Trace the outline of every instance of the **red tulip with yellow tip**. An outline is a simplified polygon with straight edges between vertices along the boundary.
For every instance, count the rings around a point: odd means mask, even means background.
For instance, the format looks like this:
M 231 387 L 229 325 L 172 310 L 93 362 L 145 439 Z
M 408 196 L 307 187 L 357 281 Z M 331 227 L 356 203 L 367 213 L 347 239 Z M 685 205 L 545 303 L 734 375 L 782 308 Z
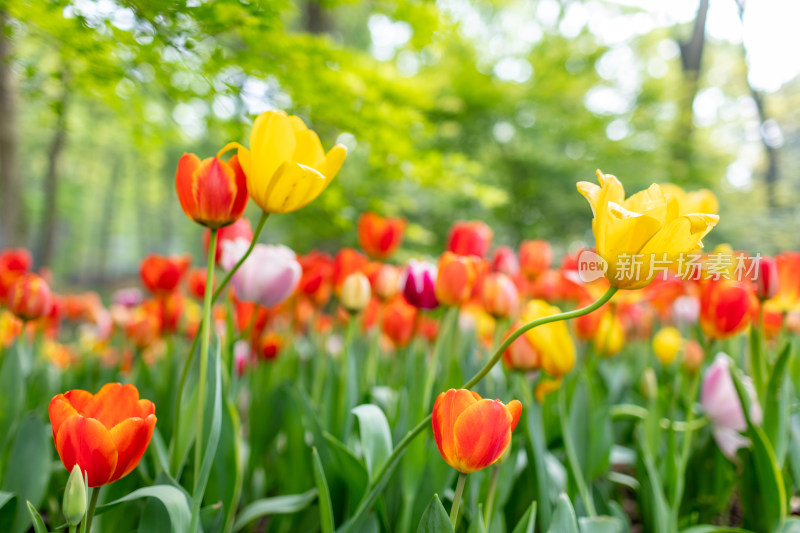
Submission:
M 226 162 L 216 157 L 210 157 L 202 160 L 194 154 L 186 153 L 179 160 L 176 176 L 176 189 L 181 206 L 188 217 L 199 224 L 215 229 L 232 224 L 242 216 L 248 200 L 248 193 L 245 175 L 235 154 Z

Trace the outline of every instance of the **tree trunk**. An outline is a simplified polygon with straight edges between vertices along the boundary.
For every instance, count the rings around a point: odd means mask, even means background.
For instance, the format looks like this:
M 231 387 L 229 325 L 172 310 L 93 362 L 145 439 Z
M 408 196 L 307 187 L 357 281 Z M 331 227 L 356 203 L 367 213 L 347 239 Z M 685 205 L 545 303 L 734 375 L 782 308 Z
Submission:
M 692 138 L 694 129 L 693 120 L 693 102 L 699 88 L 699 80 L 705 41 L 705 30 L 707 15 L 709 7 L 709 0 L 700 0 L 691 38 L 687 41 L 680 43 L 681 59 L 684 81 L 678 106 L 678 111 L 672 144 L 672 151 L 674 168 L 673 172 L 677 181 L 690 181 L 694 176 L 692 160 L 693 156 Z
M 62 91 L 61 96 L 54 106 L 54 110 L 56 114 L 56 125 L 48 156 L 48 167 L 44 186 L 45 200 L 41 228 L 38 261 L 39 266 L 50 266 L 54 252 L 55 236 L 58 217 L 57 208 L 59 172 L 59 163 L 66 138 L 66 118 L 69 98 L 68 73 L 64 68 L 61 73 Z
M 97 264 L 95 274 L 95 279 L 104 282 L 109 280 L 109 268 L 108 261 L 113 231 L 113 226 L 114 216 L 117 212 L 120 204 L 118 202 L 117 193 L 123 172 L 122 158 L 115 156 L 110 175 L 110 182 L 108 188 L 105 193 L 100 224 L 100 233 L 98 238 L 98 242 L 100 247 L 100 255 Z
M 322 6 L 318 0 L 307 0 L 305 13 L 306 15 L 306 29 L 309 33 L 316 34 L 320 34 L 330 32 L 331 28 L 331 20 L 329 14 Z
M 18 136 L 16 115 L 17 111 L 14 96 L 13 75 L 10 67 L 11 53 L 11 43 L 7 34 L 10 30 L 8 14 L 0 9 L 0 118 L 0 189 L 0 249 L 11 246 L 23 246 L 25 242 L 25 216 L 22 197 L 22 188 L 18 165 Z

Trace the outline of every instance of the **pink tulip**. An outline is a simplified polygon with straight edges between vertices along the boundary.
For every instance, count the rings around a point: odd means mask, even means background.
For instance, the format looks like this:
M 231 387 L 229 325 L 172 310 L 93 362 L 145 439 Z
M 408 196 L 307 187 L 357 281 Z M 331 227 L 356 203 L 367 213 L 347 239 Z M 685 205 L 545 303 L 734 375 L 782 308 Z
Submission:
M 233 347 L 234 361 L 237 375 L 241 377 L 245 372 L 251 358 L 251 347 L 249 342 L 245 340 L 240 340 L 235 343 Z
M 520 263 L 513 249 L 507 246 L 500 246 L 495 250 L 492 262 L 492 271 L 502 273 L 512 278 L 518 276 L 520 269 Z
M 232 277 L 232 282 L 239 300 L 255 302 L 267 307 L 272 307 L 286 300 L 295 290 L 302 274 L 302 269 L 293 251 L 285 246 L 257 244 L 250 255 Z M 225 269 L 230 271 L 245 253 L 250 244 L 248 240 L 240 238 L 235 240 L 223 241 L 221 265 Z
M 721 451 L 731 460 L 735 458 L 737 450 L 750 444 L 750 440 L 739 434 L 747 429 L 747 425 L 742 408 L 731 374 L 729 364 L 729 357 L 723 353 L 719 353 L 711 366 L 707 369 L 702 383 L 701 402 L 703 409 L 713 425 L 713 435 Z M 745 376 L 744 381 L 745 388 L 751 400 L 750 411 L 751 421 L 755 424 L 760 424 L 762 420 L 762 412 L 755 393 L 751 380 Z
M 695 324 L 698 322 L 700 310 L 700 301 L 696 296 L 688 295 L 684 295 L 676 298 L 672 305 L 672 315 L 674 320 L 677 324 L 690 326 Z
M 402 284 L 403 288 L 403 293 L 409 303 L 414 306 L 421 309 L 435 309 L 440 305 L 435 293 L 435 285 L 438 271 L 436 265 L 426 262 L 412 259 L 408 264 L 404 276 Z

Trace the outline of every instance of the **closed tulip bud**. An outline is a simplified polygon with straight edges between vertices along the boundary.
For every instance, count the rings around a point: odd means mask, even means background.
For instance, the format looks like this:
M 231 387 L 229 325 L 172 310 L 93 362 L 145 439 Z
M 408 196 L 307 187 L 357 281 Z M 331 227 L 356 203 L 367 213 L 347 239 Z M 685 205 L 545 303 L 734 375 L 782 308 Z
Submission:
M 242 216 L 248 200 L 246 178 L 236 154 L 226 162 L 215 156 L 202 160 L 194 154 L 186 153 L 179 160 L 176 176 L 176 187 L 180 203 L 187 217 L 199 224 L 215 229 L 231 224 Z
M 385 218 L 373 213 L 368 212 L 361 215 L 357 224 L 357 230 L 359 245 L 372 259 L 384 260 L 392 256 L 397 249 L 401 245 L 406 224 L 405 218 Z
M 488 275 L 485 279 L 483 285 L 482 294 L 484 307 L 488 313 L 496 317 L 508 318 L 516 314 L 519 306 L 519 296 L 517 287 L 511 279 L 507 275 L 500 273 L 494 273 Z
M 700 324 L 703 331 L 707 336 L 713 339 L 723 339 L 728 338 L 741 332 L 748 327 L 757 309 L 757 301 L 750 285 L 746 283 L 737 281 L 721 279 L 704 282 L 700 302 Z
M 437 298 L 435 287 L 437 276 L 437 267 L 430 263 L 412 259 L 407 265 L 402 283 L 403 293 L 408 303 L 420 309 L 434 309 L 439 306 L 439 302 Z
M 397 267 L 393 265 L 389 265 L 383 264 L 377 271 L 372 280 L 372 287 L 373 291 L 378 298 L 384 301 L 392 300 L 399 292 L 402 276 L 402 271 Z
M 287 213 L 300 209 L 316 199 L 337 174 L 346 156 L 346 148 L 342 145 L 337 145 L 325 154 L 318 135 L 306 126 L 301 118 L 288 115 L 284 112 L 270 110 L 258 116 L 251 131 L 249 150 L 237 143 L 231 143 L 222 149 L 221 153 L 233 147 L 238 148 L 238 158 L 247 179 L 247 187 L 254 202 L 266 213 Z
M 520 267 L 523 273 L 529 277 L 535 277 L 549 269 L 553 258 L 552 249 L 548 241 L 543 240 L 530 240 L 521 242 L 519 250 L 519 257 Z
M 86 488 L 82 472 L 80 466 L 76 463 L 72 469 L 65 488 L 62 507 L 63 512 L 66 523 L 71 526 L 75 526 L 79 524 L 84 517 L 87 505 Z
M 438 265 L 435 289 L 436 296 L 442 305 L 453 306 L 458 306 L 462 304 L 469 298 L 478 276 L 478 269 L 477 262 L 470 256 L 460 256 L 450 252 L 444 252 L 440 258 Z
M 687 371 L 692 372 L 696 372 L 702 365 L 704 358 L 704 352 L 699 342 L 695 340 L 690 340 L 685 343 L 683 359 L 683 364 Z
M 602 356 L 609 357 L 619 352 L 623 347 L 625 340 L 625 334 L 622 322 L 615 312 L 607 312 L 602 318 L 594 337 L 594 349 L 596 353 Z
M 144 258 L 140 266 L 140 275 L 143 283 L 148 290 L 155 294 L 164 294 L 172 291 L 179 285 L 191 262 L 191 257 L 187 255 L 177 256 L 163 256 L 152 254 Z
M 648 400 L 651 400 L 657 397 L 658 393 L 658 386 L 655 372 L 652 367 L 647 367 L 643 373 L 640 382 L 640 390 L 643 397 Z
M 507 246 L 500 246 L 495 250 L 492 262 L 492 271 L 502 273 L 512 278 L 518 277 L 520 270 L 520 263 L 513 249 Z
M 767 256 L 757 258 L 755 265 L 754 283 L 755 283 L 756 295 L 761 301 L 774 297 L 778 289 L 778 269 L 777 264 L 774 258 Z
M 670 365 L 676 358 L 681 348 L 682 340 L 680 332 L 675 327 L 664 327 L 656 333 L 653 339 L 652 346 L 654 352 L 658 360 L 665 366 Z
M 340 300 L 344 308 L 351 313 L 356 313 L 361 311 L 366 308 L 369 303 L 371 296 L 371 291 L 368 278 L 362 272 L 357 272 L 348 276 L 343 285 Z
M 451 389 L 438 395 L 433 408 L 432 423 L 435 441 L 442 457 L 446 463 L 461 473 L 468 474 L 482 469 L 496 462 L 504 453 L 511 443 L 511 435 L 522 413 L 522 404 L 514 399 L 506 406 L 499 400 L 482 399 L 476 392 L 463 389 Z
M 24 274 L 15 281 L 8 292 L 6 304 L 9 311 L 24 320 L 33 320 L 49 316 L 53 306 L 53 297 L 48 285 L 42 278 L 35 274 Z
M 469 222 L 457 222 L 451 228 L 447 243 L 446 249 L 451 252 L 462 256 L 473 255 L 480 257 L 484 257 L 487 253 L 491 245 L 493 234 L 491 228 L 481 221 L 471 221 Z
M 215 262 L 219 265 L 222 255 L 222 243 L 225 241 L 232 241 L 243 237 L 248 243 L 252 241 L 254 234 L 250 223 L 247 218 L 240 218 L 232 224 L 219 228 L 217 234 L 217 242 L 215 254 Z M 209 252 L 211 231 L 208 229 L 203 232 L 203 244 L 206 256 L 207 258 Z

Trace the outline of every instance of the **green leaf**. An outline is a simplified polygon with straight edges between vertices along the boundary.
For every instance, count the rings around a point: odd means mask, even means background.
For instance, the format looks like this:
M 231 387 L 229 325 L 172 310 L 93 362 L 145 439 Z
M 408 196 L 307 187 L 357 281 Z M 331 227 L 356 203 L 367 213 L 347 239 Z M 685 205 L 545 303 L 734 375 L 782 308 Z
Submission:
M 753 533 L 752 531 L 739 528 L 721 526 L 701 525 L 682 530 L 681 533 Z
M 40 515 L 37 510 L 30 501 L 26 502 L 28 512 L 31 518 L 31 519 L 35 533 L 48 533 L 47 529 Z
M 101 514 L 121 504 L 144 498 L 154 498 L 161 502 L 165 508 L 169 516 L 172 533 L 186 533 L 190 530 L 191 512 L 187 496 L 183 491 L 176 487 L 169 485 L 153 485 L 155 486 L 141 488 L 136 490 L 125 496 L 114 501 L 98 507 L 95 513 L 97 515 Z
M 258 518 L 265 516 L 279 514 L 291 514 L 302 510 L 309 506 L 317 497 L 317 489 L 313 488 L 308 491 L 301 494 L 281 496 L 258 500 L 245 507 L 238 517 L 234 525 L 233 531 L 239 531 L 244 528 L 247 524 Z
M 519 521 L 511 533 L 534 533 L 535 524 L 536 522 L 537 506 L 537 502 L 534 501 Z
M 424 512 L 417 528 L 417 533 L 453 533 L 454 529 L 450 521 L 449 517 L 440 500 L 437 493 L 434 495 Z
M 637 477 L 641 480 L 642 488 L 643 510 L 651 528 L 657 533 L 663 532 L 670 522 L 670 515 L 663 489 L 662 481 L 653 456 L 643 436 L 645 432 L 646 422 L 638 424 L 636 433 L 639 450 L 640 469 L 645 470 Z M 651 418 L 655 415 L 650 412 L 647 418 Z
M 579 533 L 575 512 L 571 503 L 566 494 L 561 494 L 552 517 L 552 519 L 548 533 Z
M 10 531 L 16 517 L 17 509 L 17 505 L 6 505 L 16 498 L 15 494 L 8 492 L 0 492 L 0 531 Z
M 12 425 L 18 419 L 25 402 L 26 391 L 25 378 L 24 348 L 20 340 L 5 352 L 0 370 L 0 451 L 1 453 L 10 438 Z
M 478 505 L 477 513 L 474 515 L 469 528 L 468 533 L 486 533 L 485 525 L 483 521 L 484 512 L 483 503 Z
M 800 533 L 800 519 L 796 518 L 792 518 L 785 521 L 781 530 L 780 529 L 780 533 Z
M 372 404 L 363 404 L 352 409 L 359 422 L 359 429 L 362 453 L 371 479 L 380 469 L 392 453 L 392 440 L 390 428 L 386 417 L 380 408 Z
M 552 508 L 550 477 L 546 466 L 547 446 L 541 404 L 533 398 L 529 384 L 523 375 L 515 375 L 518 393 L 524 400 L 524 405 L 522 419 L 522 427 L 525 440 L 525 448 L 528 459 L 529 468 L 533 471 L 533 476 L 535 480 L 537 507 L 536 517 L 538 520 L 541 532 L 550 527 Z
M 15 522 L 11 530 L 20 533 L 27 530 L 30 524 L 28 515 L 25 511 L 25 500 L 30 500 L 35 507 L 41 505 L 45 496 L 51 473 L 52 433 L 39 419 L 31 415 L 23 420 L 12 445 L 6 469 L 2 487 L 3 491 L 12 493 L 18 496 L 17 511 Z
M 594 518 L 582 517 L 579 521 L 579 527 L 580 533 L 623 533 L 623 525 L 618 518 L 610 516 L 599 516 Z
M 790 416 L 789 410 L 791 387 L 786 371 L 791 355 L 791 343 L 787 343 L 780 353 L 771 372 L 765 394 L 763 408 L 764 417 L 763 422 L 763 430 L 774 450 L 779 467 L 783 465 L 787 451 L 788 437 L 788 423 Z
M 313 471 L 319 500 L 320 522 L 322 533 L 333 533 L 335 528 L 331 500 L 328 486 L 324 471 L 323 466 L 316 448 L 312 448 Z

